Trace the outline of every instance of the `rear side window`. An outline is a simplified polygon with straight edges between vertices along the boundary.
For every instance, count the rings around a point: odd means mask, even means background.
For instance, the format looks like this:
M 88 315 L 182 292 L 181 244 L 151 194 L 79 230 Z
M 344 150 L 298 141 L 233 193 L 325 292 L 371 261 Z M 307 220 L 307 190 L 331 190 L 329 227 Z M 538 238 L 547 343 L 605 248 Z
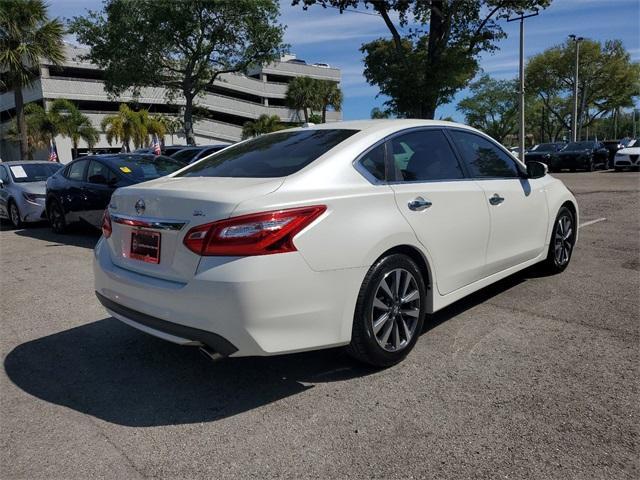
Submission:
M 520 176 L 520 172 L 513 159 L 501 149 L 488 140 L 480 136 L 473 133 L 456 130 L 452 130 L 451 132 L 459 151 L 473 178 L 516 178 Z
M 100 184 L 109 184 L 114 182 L 118 179 L 113 172 L 107 166 L 100 162 L 93 159 L 90 163 L 89 168 L 87 174 L 87 180 L 89 183 Z
M 385 180 L 385 149 L 384 142 L 364 154 L 359 161 L 360 165 L 370 174 L 378 180 Z
M 82 160 L 76 162 L 69 166 L 65 174 L 68 179 L 76 181 L 82 181 L 84 176 L 84 172 L 87 162 L 86 160 Z
M 218 154 L 194 164 L 177 176 L 267 178 L 282 177 L 290 175 L 300 170 L 337 145 L 357 132 L 357 130 L 335 129 L 321 129 L 315 130 L 288 131 L 265 135 L 228 148 Z
M 396 173 L 396 178 L 401 181 L 417 181 L 454 180 L 464 178 L 464 173 L 445 135 L 441 130 L 431 129 L 427 130 L 419 130 L 394 137 L 389 141 L 392 158 Z

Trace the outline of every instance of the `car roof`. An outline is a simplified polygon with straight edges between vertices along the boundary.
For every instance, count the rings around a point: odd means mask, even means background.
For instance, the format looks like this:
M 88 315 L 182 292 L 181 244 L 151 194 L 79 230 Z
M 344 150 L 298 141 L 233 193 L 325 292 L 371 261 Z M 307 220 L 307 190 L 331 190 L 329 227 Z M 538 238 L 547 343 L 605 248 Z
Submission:
M 33 164 L 52 164 L 63 165 L 56 162 L 55 162 L 44 160 L 21 160 L 17 161 L 3 161 L 2 164 L 11 166 L 12 165 Z
M 311 125 L 307 127 L 299 127 L 302 129 L 347 129 L 358 130 L 363 132 L 372 133 L 379 131 L 387 130 L 394 127 L 398 129 L 426 126 L 447 127 L 457 127 L 472 130 L 472 128 L 466 125 L 454 122 L 439 120 L 405 119 L 377 119 L 373 120 L 356 120 L 350 121 L 330 122 L 322 124 Z

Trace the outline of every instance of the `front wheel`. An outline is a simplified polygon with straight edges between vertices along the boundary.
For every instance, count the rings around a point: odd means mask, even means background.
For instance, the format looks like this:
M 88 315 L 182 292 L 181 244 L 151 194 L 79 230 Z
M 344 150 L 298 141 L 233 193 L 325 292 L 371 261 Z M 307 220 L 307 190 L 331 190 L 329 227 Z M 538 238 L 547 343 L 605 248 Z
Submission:
M 570 261 L 575 243 L 577 225 L 575 225 L 575 219 L 573 214 L 568 208 L 563 206 L 559 211 L 555 221 L 553 229 L 547 257 L 543 264 L 548 273 L 560 273 L 566 269 Z
M 354 318 L 351 343 L 347 348 L 348 353 L 362 362 L 378 367 L 389 367 L 402 361 L 413 348 L 423 328 L 426 303 L 426 286 L 419 268 L 410 257 L 400 254 L 392 254 L 377 261 L 370 269 L 365 277 L 358 298 Z
M 48 212 L 48 217 L 52 230 L 56 233 L 65 233 L 67 226 L 65 216 L 62 208 L 57 200 L 52 200 L 49 207 Z
M 19 210 L 15 201 L 11 200 L 9 206 L 9 218 L 14 229 L 20 228 L 22 224 L 20 215 Z

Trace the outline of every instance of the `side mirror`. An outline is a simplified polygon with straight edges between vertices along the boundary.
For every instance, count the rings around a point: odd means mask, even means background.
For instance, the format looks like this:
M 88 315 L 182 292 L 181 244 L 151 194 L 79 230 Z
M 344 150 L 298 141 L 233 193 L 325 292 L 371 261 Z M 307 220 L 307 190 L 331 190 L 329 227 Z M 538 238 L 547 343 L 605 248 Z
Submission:
M 532 179 L 541 178 L 545 176 L 548 172 L 548 166 L 541 162 L 531 161 L 526 163 L 528 177 Z

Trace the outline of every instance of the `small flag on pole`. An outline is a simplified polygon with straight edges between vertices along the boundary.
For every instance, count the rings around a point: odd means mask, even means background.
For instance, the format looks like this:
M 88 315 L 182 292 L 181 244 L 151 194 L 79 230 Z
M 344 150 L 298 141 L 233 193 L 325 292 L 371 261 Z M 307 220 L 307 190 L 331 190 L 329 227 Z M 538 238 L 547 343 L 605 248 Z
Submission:
M 154 133 L 152 142 L 151 147 L 152 150 L 155 155 L 160 155 L 161 153 L 161 149 L 159 140 L 156 134 L 155 135 Z
M 48 160 L 54 162 L 59 162 L 59 160 L 56 147 L 54 143 L 53 142 L 50 146 L 50 150 Z

